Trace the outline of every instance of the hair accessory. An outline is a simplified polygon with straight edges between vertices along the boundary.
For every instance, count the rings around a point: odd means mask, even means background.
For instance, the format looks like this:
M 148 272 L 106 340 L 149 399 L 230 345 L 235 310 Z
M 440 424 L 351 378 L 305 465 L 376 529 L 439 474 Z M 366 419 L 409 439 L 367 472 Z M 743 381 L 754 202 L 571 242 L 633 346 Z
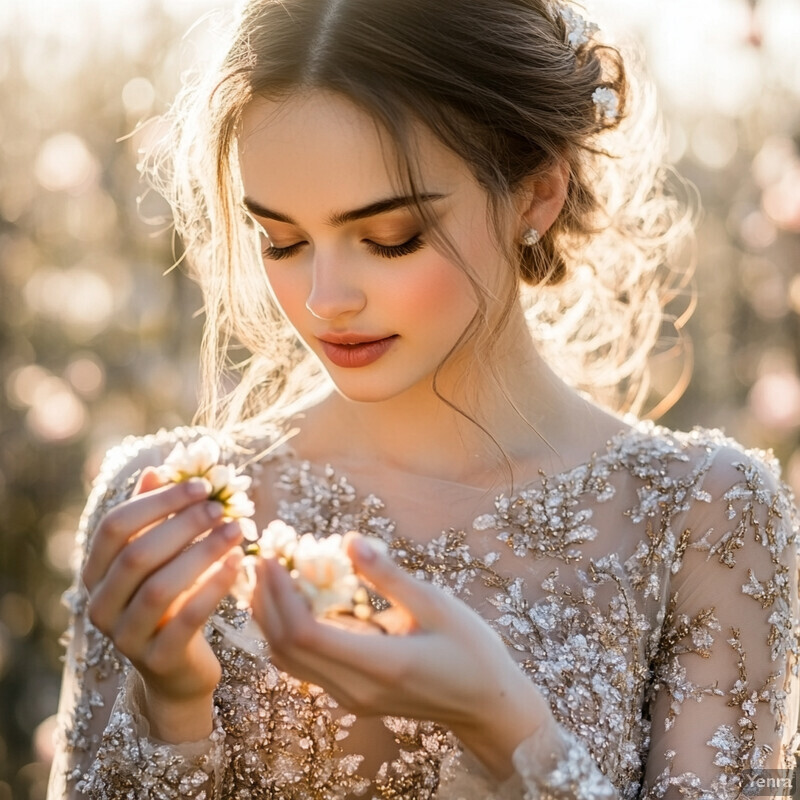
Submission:
M 559 10 L 560 15 L 566 25 L 567 31 L 567 42 L 574 49 L 586 44 L 592 35 L 599 31 L 599 26 L 593 22 L 588 21 L 572 9 L 563 5 Z
M 540 233 L 534 228 L 529 228 L 522 236 L 522 242 L 526 245 L 530 247 L 534 246 L 540 241 L 541 237 Z
M 592 93 L 592 99 L 595 105 L 601 114 L 604 120 L 613 121 L 617 119 L 619 115 L 619 98 L 615 91 L 607 87 L 599 87 Z
M 567 42 L 574 51 L 587 44 L 592 36 L 600 30 L 596 23 L 588 21 L 570 7 L 562 5 L 559 9 L 559 14 L 564 22 L 567 32 Z M 604 121 L 613 122 L 619 117 L 619 98 L 615 91 L 607 87 L 602 86 L 595 89 L 592 95 L 592 100 Z

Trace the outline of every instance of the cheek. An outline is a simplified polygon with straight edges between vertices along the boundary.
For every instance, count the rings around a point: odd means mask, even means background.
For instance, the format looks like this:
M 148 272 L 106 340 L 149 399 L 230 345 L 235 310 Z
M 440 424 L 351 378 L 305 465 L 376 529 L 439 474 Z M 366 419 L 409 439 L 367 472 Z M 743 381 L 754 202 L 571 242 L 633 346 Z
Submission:
M 300 277 L 299 271 L 295 271 L 271 267 L 266 267 L 266 273 L 267 283 L 276 303 L 290 322 L 298 322 L 298 315 L 305 311 L 305 303 L 308 297 L 308 288 Z
M 395 286 L 393 294 L 398 302 L 415 314 L 425 327 L 444 325 L 458 322 L 464 329 L 478 308 L 474 291 L 467 277 L 461 269 L 442 257 L 435 257 L 420 265 L 413 275 L 408 275 Z

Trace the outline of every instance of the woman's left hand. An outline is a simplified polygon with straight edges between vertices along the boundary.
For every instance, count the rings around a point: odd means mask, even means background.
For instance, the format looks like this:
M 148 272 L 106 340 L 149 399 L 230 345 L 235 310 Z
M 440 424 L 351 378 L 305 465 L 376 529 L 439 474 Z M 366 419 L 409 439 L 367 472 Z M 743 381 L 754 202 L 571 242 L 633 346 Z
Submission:
M 275 559 L 264 559 L 257 569 L 257 585 L 253 600 L 253 614 L 270 644 L 273 663 L 281 670 L 322 687 L 345 708 L 359 715 L 401 716 L 435 721 L 451 729 L 498 777 L 510 773 L 510 757 L 517 744 L 552 719 L 547 702 L 513 660 L 499 636 L 467 605 L 434 586 L 415 578 L 373 548 L 358 534 L 350 533 L 344 543 L 357 573 L 393 606 L 377 616 L 389 635 L 366 635 L 313 616 L 303 596 L 296 590 L 287 571 Z

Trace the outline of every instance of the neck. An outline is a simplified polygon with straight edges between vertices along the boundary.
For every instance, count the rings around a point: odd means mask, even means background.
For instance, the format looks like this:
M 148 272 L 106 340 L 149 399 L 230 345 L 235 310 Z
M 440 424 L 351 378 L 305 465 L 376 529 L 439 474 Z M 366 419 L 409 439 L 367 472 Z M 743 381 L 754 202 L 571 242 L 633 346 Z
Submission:
M 297 440 L 298 451 L 311 460 L 323 460 L 339 454 L 350 460 L 371 461 L 418 474 L 490 488 L 507 479 L 524 479 L 540 470 L 553 471 L 574 464 L 576 433 L 598 411 L 559 379 L 538 355 L 521 312 L 509 323 L 492 363 L 494 377 L 486 374 L 477 385 L 457 369 L 443 371 L 439 395 L 429 386 L 417 386 L 397 396 L 378 403 L 355 403 L 333 393 L 307 413 Z

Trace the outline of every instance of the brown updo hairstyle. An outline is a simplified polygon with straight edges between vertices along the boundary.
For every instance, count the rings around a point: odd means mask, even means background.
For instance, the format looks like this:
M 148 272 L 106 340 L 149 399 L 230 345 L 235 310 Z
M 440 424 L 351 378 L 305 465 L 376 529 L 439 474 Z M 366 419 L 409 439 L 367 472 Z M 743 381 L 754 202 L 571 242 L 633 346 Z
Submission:
M 166 157 L 163 148 L 151 154 L 143 168 L 171 202 L 189 262 L 205 293 L 206 421 L 231 423 L 283 407 L 289 412 L 295 400 L 324 379 L 269 302 L 249 220 L 243 212 L 236 143 L 242 114 L 253 97 L 280 99 L 302 90 L 325 90 L 341 94 L 371 115 L 390 136 L 398 155 L 398 174 L 417 197 L 413 130 L 420 123 L 463 160 L 487 193 L 499 240 L 500 221 L 523 182 L 560 162 L 569 166 L 569 186 L 564 210 L 536 246 L 505 242 L 508 258 L 531 289 L 529 312 L 548 359 L 548 341 L 555 346 L 558 373 L 611 405 L 633 405 L 630 386 L 641 397 L 646 357 L 660 326 L 661 300 L 652 293 L 678 223 L 675 203 L 665 197 L 657 135 L 644 136 L 650 156 L 632 134 L 613 156 L 608 149 L 631 101 L 620 51 L 594 39 L 573 48 L 561 10 L 566 4 L 547 0 L 248 0 L 215 71 L 186 88 L 172 109 L 173 145 Z M 227 355 L 232 339 L 252 354 L 239 368 L 238 387 L 221 402 L 220 378 L 231 366 Z M 623 305 L 630 332 L 609 337 L 598 322 L 599 302 L 613 316 L 615 303 Z M 607 119 L 591 98 L 599 86 L 613 90 L 619 101 L 619 116 Z M 472 328 L 464 333 L 491 342 L 481 289 L 465 264 L 481 304 Z M 581 298 L 594 298 L 580 320 L 574 312 L 576 287 L 582 280 Z M 434 243 L 452 252 L 458 262 L 457 244 L 434 238 Z M 558 312 L 573 306 L 569 331 Z M 517 286 L 506 299 L 506 314 L 518 295 Z M 648 286 L 642 294 L 634 290 L 634 284 Z

